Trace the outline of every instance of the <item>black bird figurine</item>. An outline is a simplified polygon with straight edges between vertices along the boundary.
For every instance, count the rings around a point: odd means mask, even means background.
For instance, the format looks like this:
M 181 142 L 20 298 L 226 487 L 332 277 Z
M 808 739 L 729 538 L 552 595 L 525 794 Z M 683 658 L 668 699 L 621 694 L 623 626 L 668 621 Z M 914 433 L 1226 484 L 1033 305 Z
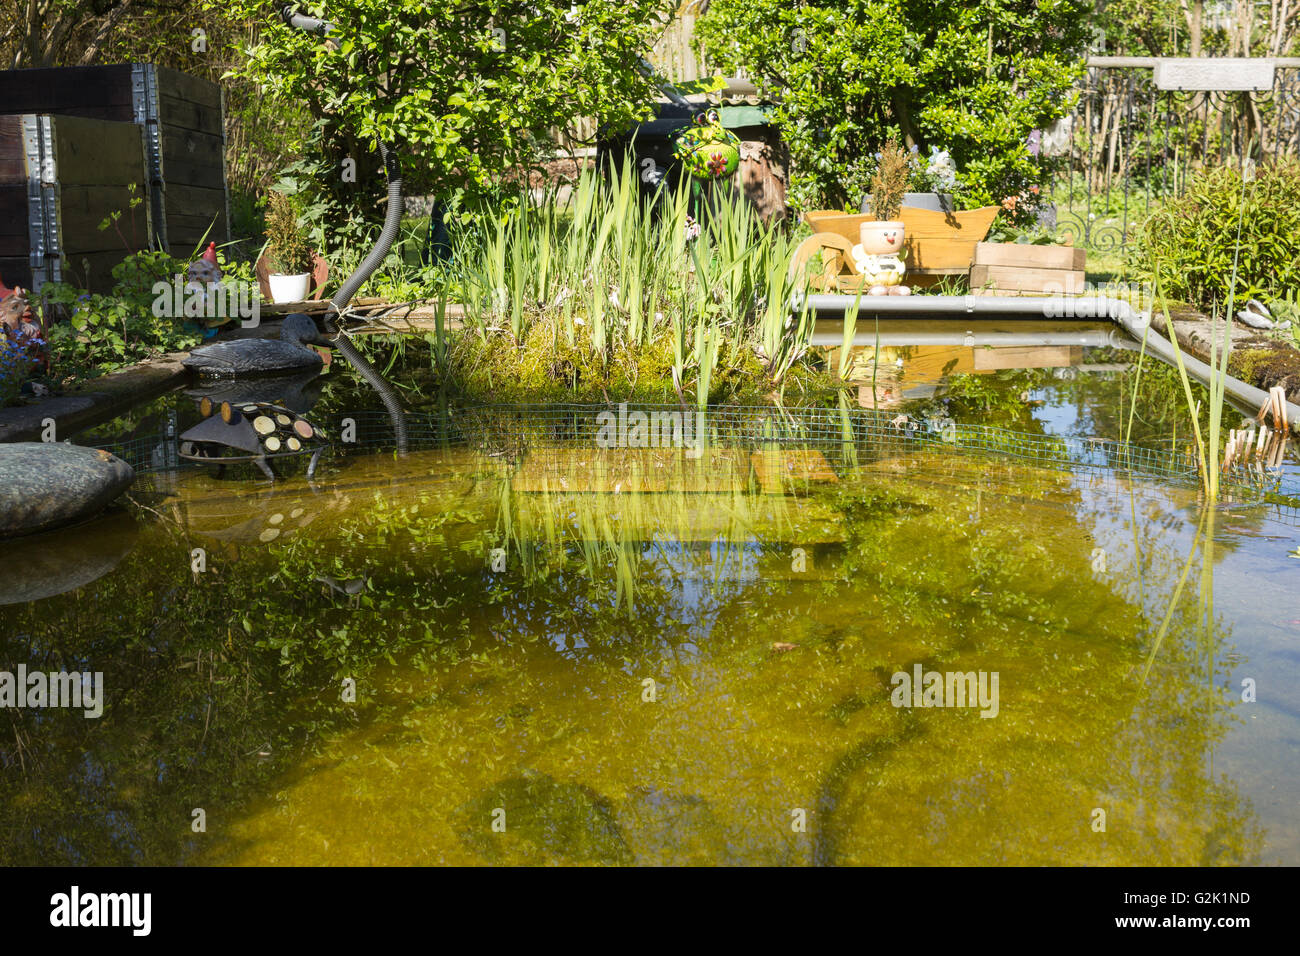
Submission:
M 196 370 L 204 377 L 233 377 L 263 375 L 291 370 L 322 367 L 323 361 L 321 355 L 308 345 L 329 345 L 328 341 L 319 333 L 313 320 L 303 312 L 286 315 L 281 328 L 280 339 L 242 339 L 215 343 L 195 349 L 182 361 L 185 366 Z

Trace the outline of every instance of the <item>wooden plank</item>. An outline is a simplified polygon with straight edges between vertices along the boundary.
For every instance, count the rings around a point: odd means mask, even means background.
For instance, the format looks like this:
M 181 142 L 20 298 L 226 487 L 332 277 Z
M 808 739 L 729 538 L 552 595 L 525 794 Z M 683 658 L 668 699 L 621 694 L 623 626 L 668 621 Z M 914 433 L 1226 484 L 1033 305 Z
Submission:
M 169 175 L 169 165 L 172 161 L 197 165 L 220 166 L 223 160 L 223 152 L 224 148 L 221 136 L 175 127 L 161 127 L 161 135 L 164 178 Z
M 114 282 L 111 272 L 112 268 L 124 260 L 127 254 L 125 249 L 114 251 L 103 251 L 79 253 L 74 255 L 64 254 L 62 264 L 63 280 L 92 292 L 105 293 L 111 292 Z
M 987 286 L 999 290 L 1076 294 L 1083 294 L 1085 282 L 1083 271 L 1074 270 L 1021 268 L 1008 266 L 977 265 L 970 268 L 970 285 L 972 292 L 976 294 Z
M 1050 269 L 1081 270 L 1086 269 L 1086 249 L 1066 246 L 979 242 L 975 248 L 974 265 L 1013 266 Z
M 139 196 L 144 199 L 147 180 L 143 140 L 140 127 L 133 123 L 123 123 L 70 116 L 57 116 L 52 121 L 55 144 L 56 170 L 60 186 L 64 188 L 75 185 L 112 186 L 134 183 L 140 187 Z
M 29 238 L 25 235 L 0 235 L 0 257 L 6 257 L 27 256 L 29 249 Z
M 29 259 L 25 254 L 19 257 L 0 255 L 0 279 L 8 286 L 12 287 L 16 286 L 31 287 L 31 273 Z
M 962 273 L 970 268 L 977 244 L 973 241 L 947 237 L 913 237 L 907 233 L 904 244 L 907 251 L 906 266 L 909 276 L 914 272 L 920 273 L 943 274 Z
M 17 184 L 0 184 L 0 236 L 21 236 L 25 239 L 28 235 L 28 202 L 26 186 Z
M 169 96 L 221 110 L 221 98 L 220 87 L 214 82 L 173 69 L 159 66 L 155 68 L 160 92 L 164 92 Z
M 70 254 L 86 251 L 103 251 L 120 248 L 125 255 L 127 245 L 136 251 L 148 246 L 146 227 L 147 213 L 142 203 L 133 210 L 129 206 L 131 195 L 126 186 L 93 186 L 71 185 L 61 187 L 59 193 L 59 205 L 62 248 Z M 125 243 L 113 226 L 101 231 L 98 225 L 113 213 L 121 211 L 117 226 L 125 237 Z
M 86 116 L 127 121 L 132 119 L 131 66 L 126 64 L 88 67 L 64 67 L 0 71 L 0 113 L 45 113 Z
M 187 185 L 225 191 L 225 172 L 221 166 L 199 165 L 177 162 L 166 162 L 165 167 L 165 178 L 167 186 L 178 185 Z
M 978 371 L 1012 369 L 1067 367 L 1082 361 L 1082 346 L 1032 346 L 1024 347 L 974 348 L 974 368 Z
M 214 106 L 186 101 L 171 95 L 165 90 L 159 94 L 159 120 L 163 126 L 197 131 L 220 136 L 222 131 L 222 112 L 219 104 Z
M 26 165 L 22 142 L 22 130 L 21 117 L 17 115 L 0 116 L 0 184 L 26 182 Z

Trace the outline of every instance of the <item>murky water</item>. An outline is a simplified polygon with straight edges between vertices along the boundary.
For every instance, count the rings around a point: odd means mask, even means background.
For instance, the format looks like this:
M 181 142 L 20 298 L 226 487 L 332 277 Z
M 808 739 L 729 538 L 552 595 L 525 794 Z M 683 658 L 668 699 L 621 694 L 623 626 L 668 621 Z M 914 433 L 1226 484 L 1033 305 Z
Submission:
M 7 551 L 5 580 L 67 575 L 70 592 L 0 607 L 0 667 L 103 671 L 106 703 L 98 720 L 64 710 L 6 709 L 0 727 L 0 863 L 1175 864 L 1300 863 L 1300 708 L 1297 480 L 1293 461 L 1278 470 L 1272 494 L 1205 512 L 1192 483 L 1116 471 L 1114 447 L 1074 439 L 1122 437 L 1135 377 L 1079 354 L 1064 368 L 975 376 L 883 412 L 711 412 L 698 447 L 599 447 L 600 409 L 432 411 L 414 424 L 415 450 L 403 459 L 368 447 L 327 457 L 313 483 L 292 465 L 273 486 L 246 472 L 156 471 L 136 488 L 142 509 Z M 1153 376 L 1134 414 L 1147 470 L 1182 468 L 1176 417 Z M 194 422 L 193 401 L 180 397 L 115 427 L 166 463 L 166 436 Z M 337 436 L 347 416 L 377 445 L 386 442 L 384 417 L 328 401 L 316 418 Z M 954 373 L 933 353 L 900 356 L 899 395 Z M 896 410 L 941 423 L 909 436 Z

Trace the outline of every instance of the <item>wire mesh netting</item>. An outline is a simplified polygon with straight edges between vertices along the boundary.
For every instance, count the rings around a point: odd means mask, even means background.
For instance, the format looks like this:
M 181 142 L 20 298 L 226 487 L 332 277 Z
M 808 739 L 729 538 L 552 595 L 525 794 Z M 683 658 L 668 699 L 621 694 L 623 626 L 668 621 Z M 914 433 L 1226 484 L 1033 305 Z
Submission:
M 1087 474 L 1095 478 L 1142 479 L 1192 485 L 1199 481 L 1195 446 L 1187 441 L 1148 445 L 1097 438 L 1037 434 L 988 425 L 955 422 L 950 419 L 918 419 L 886 411 L 857 408 L 712 407 L 702 411 L 671 405 L 458 405 L 408 413 L 409 450 L 468 449 L 513 465 L 553 449 L 611 450 L 644 448 L 725 449 L 749 453 L 765 449 L 819 450 L 831 467 L 842 472 L 847 466 L 903 456 L 973 456 L 1006 463 Z M 393 425 L 384 410 L 365 410 L 313 418 L 330 443 L 325 460 L 353 453 L 393 451 Z M 178 457 L 177 427 L 174 420 L 155 433 L 117 442 L 94 443 L 128 461 L 139 473 L 167 472 L 215 466 L 185 462 Z M 1228 474 L 1223 480 L 1224 490 L 1241 497 L 1269 499 L 1282 519 L 1300 524 L 1300 485 L 1293 471 L 1275 470 L 1259 475 Z M 285 475 L 306 469 L 305 455 L 299 465 L 279 459 L 275 467 Z

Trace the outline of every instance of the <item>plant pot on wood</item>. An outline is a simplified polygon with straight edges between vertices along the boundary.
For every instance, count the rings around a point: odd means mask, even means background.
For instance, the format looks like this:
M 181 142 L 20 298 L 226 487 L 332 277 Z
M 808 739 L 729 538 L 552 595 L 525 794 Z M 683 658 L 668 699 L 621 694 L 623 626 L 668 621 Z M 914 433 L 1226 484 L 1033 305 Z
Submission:
M 930 192 L 907 192 L 903 194 L 902 206 L 948 213 L 954 212 L 955 208 L 952 195 L 948 193 Z M 870 214 L 870 194 L 864 196 L 860 204 L 860 211 L 864 214 Z
M 255 271 L 263 299 L 278 304 L 304 301 L 319 300 L 329 275 L 329 268 L 325 259 L 313 252 L 311 272 L 307 276 L 307 285 L 296 298 L 282 298 L 277 292 L 277 286 L 273 286 L 272 279 L 299 278 L 299 276 L 288 276 L 283 273 L 273 273 L 266 255 L 260 256 L 255 266 Z M 294 290 L 282 289 L 286 292 L 297 291 L 298 287 L 295 283 Z
M 311 273 L 292 274 L 270 273 L 268 279 L 272 302 L 276 304 L 283 304 L 304 301 L 309 291 L 311 282 Z

